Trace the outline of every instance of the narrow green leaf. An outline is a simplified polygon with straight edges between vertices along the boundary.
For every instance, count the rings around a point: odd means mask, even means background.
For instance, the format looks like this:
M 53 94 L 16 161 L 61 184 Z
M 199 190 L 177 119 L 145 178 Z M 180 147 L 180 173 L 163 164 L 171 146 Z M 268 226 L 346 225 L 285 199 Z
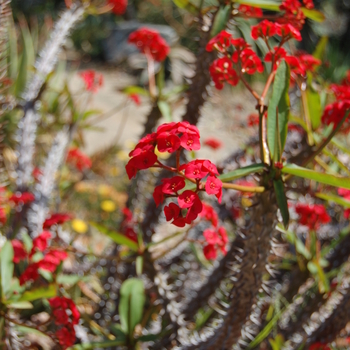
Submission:
M 226 25 L 230 15 L 231 7 L 230 5 L 225 5 L 227 6 L 221 7 L 219 9 L 214 21 L 210 35 L 212 37 L 216 36 L 216 35 L 224 29 L 225 29 Z
M 8 308 L 21 309 L 32 309 L 33 307 L 33 305 L 28 301 L 23 301 L 21 302 L 13 302 L 7 305 Z
M 91 225 L 97 229 L 100 233 L 104 234 L 110 238 L 116 243 L 122 245 L 124 245 L 131 249 L 131 250 L 136 251 L 138 250 L 138 244 L 128 238 L 124 235 L 120 233 L 110 230 L 107 228 L 101 225 L 94 222 L 90 222 L 90 226 Z
M 142 280 L 137 278 L 131 278 L 122 283 L 120 290 L 120 294 L 119 313 L 121 324 L 121 328 L 125 333 L 129 334 L 129 338 L 133 340 L 133 333 L 135 326 L 141 322 L 143 313 L 143 309 L 145 301 L 144 285 Z
M 122 91 L 127 94 L 129 95 L 133 94 L 137 94 L 147 96 L 149 96 L 149 92 L 145 89 L 141 87 L 137 86 L 129 86 L 122 90 Z
M 325 19 L 325 17 L 323 13 L 317 10 L 313 9 L 308 9 L 304 7 L 301 8 L 301 9 L 306 17 L 317 22 L 323 22 Z
M 237 3 L 246 5 L 256 7 L 263 9 L 275 11 L 279 11 L 280 2 L 265 0 L 236 0 Z
M 159 109 L 161 112 L 166 122 L 170 122 L 172 121 L 172 117 L 171 108 L 168 102 L 160 100 L 159 102 L 158 100 L 158 105 Z
M 271 159 L 281 159 L 281 154 L 274 155 L 276 131 L 276 119 L 278 116 L 279 133 L 279 142 L 281 146 L 281 153 L 282 153 L 285 145 L 287 134 L 287 129 L 289 110 L 290 106 L 288 92 L 290 77 L 290 70 L 288 64 L 284 61 L 282 61 L 277 70 L 273 86 L 272 96 L 270 100 L 268 108 L 267 129 L 267 139 L 271 157 Z M 276 112 L 278 109 L 278 115 Z
M 229 182 L 249 175 L 253 173 L 259 173 L 263 171 L 264 169 L 264 164 L 262 163 L 257 163 L 259 164 L 254 164 L 244 167 L 234 170 L 224 174 L 220 175 L 219 178 L 222 182 Z
M 321 37 L 318 42 L 314 51 L 312 55 L 316 58 L 322 60 L 324 56 L 327 44 L 328 44 L 328 37 Z
M 136 259 L 136 272 L 139 277 L 142 273 L 143 269 L 143 258 L 142 256 L 138 256 Z
M 38 299 L 47 298 L 51 298 L 55 296 L 56 296 L 57 290 L 57 286 L 54 284 L 50 284 L 50 285 L 31 290 L 29 290 L 23 293 L 21 297 L 17 300 L 17 302 L 28 301 L 33 301 Z
M 124 341 L 126 340 L 126 336 L 124 332 L 122 331 L 121 326 L 120 324 L 112 324 L 110 327 L 110 329 L 111 333 L 115 336 L 117 340 L 121 340 Z
M 290 164 L 283 167 L 282 172 L 283 173 L 297 176 L 311 180 L 313 180 L 324 184 L 343 188 L 350 189 L 350 178 L 346 177 L 337 176 L 325 173 L 321 173 L 316 171 L 301 167 L 294 164 Z
M 17 78 L 14 86 L 14 93 L 16 97 L 19 97 L 24 89 L 26 84 L 28 71 L 27 70 L 27 64 L 28 60 L 27 59 L 27 54 L 24 46 L 24 48 L 21 56 L 21 60 L 20 64 Z
M 6 297 L 9 297 L 7 295 L 11 288 L 11 283 L 13 275 L 14 267 L 13 261 L 14 253 L 12 245 L 10 241 L 6 241 L 1 250 L 0 255 L 0 260 L 1 268 L 0 266 L 1 276 L 1 285 L 2 297 L 3 301 Z
M 322 111 L 321 106 L 321 102 L 319 93 L 316 91 L 310 86 L 312 84 L 308 84 L 308 86 L 306 90 L 306 95 L 308 106 L 309 112 L 312 128 L 314 130 L 318 128 L 321 122 Z
M 10 16 L 10 20 L 8 22 L 8 37 L 9 53 L 8 57 L 9 63 L 8 61 L 9 67 L 9 77 L 13 80 L 17 79 L 18 67 L 18 63 L 19 59 L 18 57 L 17 38 L 15 25 L 12 19 L 12 16 Z
M 188 0 L 173 0 L 174 4 L 178 7 L 182 9 L 184 9 L 188 11 L 193 14 L 198 14 L 199 10 L 193 3 Z
M 74 285 L 85 278 L 84 277 L 79 275 L 71 275 L 59 274 L 56 279 L 57 284 Z
M 278 179 L 279 180 L 274 180 L 274 188 L 277 201 L 277 204 L 280 210 L 283 220 L 284 227 L 287 229 L 288 228 L 289 220 L 289 213 L 287 200 L 284 189 L 284 184 L 282 180 Z
M 346 208 L 350 208 L 350 201 L 347 200 L 342 197 L 334 195 L 323 193 L 316 193 L 315 196 L 321 199 L 325 199 L 324 200 L 336 203 Z

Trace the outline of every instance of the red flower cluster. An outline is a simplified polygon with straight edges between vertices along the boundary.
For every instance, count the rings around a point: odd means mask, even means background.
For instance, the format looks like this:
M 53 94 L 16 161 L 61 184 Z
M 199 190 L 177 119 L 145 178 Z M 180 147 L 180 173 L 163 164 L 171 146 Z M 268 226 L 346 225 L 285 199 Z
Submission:
M 294 26 L 299 29 L 301 29 L 305 22 L 305 16 L 302 10 L 302 4 L 297 0 L 285 0 L 279 7 L 281 11 L 284 11 L 284 15 L 279 20 L 279 22 L 286 23 L 290 23 Z M 304 6 L 311 10 L 314 6 L 312 0 L 303 0 Z
M 257 72 L 262 73 L 264 69 L 260 59 L 245 40 L 241 38 L 235 39 L 232 38 L 231 34 L 226 31 L 222 31 L 216 36 L 210 40 L 205 49 L 210 52 L 215 49 L 225 56 L 215 60 L 210 67 L 209 71 L 217 89 L 222 89 L 225 82 L 233 86 L 237 85 L 240 79 L 240 73 L 246 73 L 251 75 Z M 229 49 L 231 45 L 236 49 L 231 56 Z
M 295 208 L 296 212 L 300 216 L 299 220 L 300 224 L 307 226 L 311 230 L 317 230 L 321 224 L 330 223 L 331 219 L 323 205 L 319 205 L 317 204 L 313 205 L 298 203 Z
M 180 153 L 182 148 L 190 151 L 200 149 L 200 135 L 198 129 L 187 122 L 172 123 L 160 125 L 156 132 L 148 135 L 141 139 L 134 149 L 129 155 L 132 157 L 126 165 L 126 169 L 129 179 L 136 176 L 137 171 L 149 168 L 153 166 L 167 169 L 177 175 L 171 178 L 162 179 L 162 184 L 156 187 L 154 191 L 153 196 L 157 206 L 163 202 L 167 197 L 176 197 L 178 204 L 172 203 L 165 207 L 164 210 L 167 221 L 173 220 L 171 223 L 181 228 L 194 221 L 202 210 L 202 203 L 197 194 L 200 191 L 206 191 L 207 194 L 214 194 L 221 203 L 222 191 L 222 182 L 217 178 L 218 172 L 216 166 L 208 160 L 195 160 L 188 163 L 180 165 L 179 162 Z M 177 163 L 176 168 L 167 167 L 160 163 L 155 153 L 156 145 L 160 152 L 177 152 Z M 185 178 L 196 184 L 196 191 L 186 190 L 182 193 L 178 192 L 185 188 Z M 200 181 L 207 177 L 205 185 Z
M 32 193 L 28 192 L 17 192 L 15 193 L 9 197 L 9 201 L 13 202 L 16 205 L 23 205 L 31 202 L 34 201 L 35 197 Z
M 256 40 L 259 38 L 267 39 L 276 35 L 280 36 L 284 42 L 294 38 L 299 41 L 302 39 L 300 31 L 290 24 L 282 24 L 271 22 L 267 20 L 263 20 L 258 24 L 252 27 L 251 31 L 251 35 L 254 40 Z
M 83 80 L 85 84 L 85 87 L 87 91 L 96 92 L 103 84 L 103 76 L 102 74 L 98 74 L 93 70 L 87 70 L 80 73 L 79 74 L 80 76 Z
M 108 4 L 113 6 L 112 11 L 113 13 L 117 15 L 121 15 L 125 13 L 127 7 L 128 1 L 126 0 L 108 0 Z
M 160 35 L 157 31 L 147 28 L 141 28 L 131 33 L 129 37 L 128 42 L 136 45 L 139 50 L 143 53 L 152 57 L 156 61 L 164 61 L 170 50 L 170 49 L 166 42 Z
M 259 115 L 257 114 L 250 114 L 248 117 L 248 123 L 247 121 L 248 126 L 252 127 L 253 126 L 258 126 L 259 124 Z
M 122 210 L 124 217 L 120 227 L 121 230 L 125 235 L 127 237 L 131 240 L 135 242 L 138 242 L 137 235 L 134 228 L 135 226 L 135 222 L 133 218 L 133 213 L 126 207 Z
M 337 193 L 345 199 L 349 201 L 350 201 L 350 190 L 342 188 L 339 188 Z M 349 219 L 350 213 L 350 208 L 347 208 L 344 212 L 344 217 L 347 219 Z
M 74 166 L 80 171 L 91 168 L 92 164 L 91 159 L 79 149 L 77 148 L 72 148 L 68 151 L 67 158 L 66 162 Z
M 204 145 L 205 145 L 215 150 L 221 148 L 222 146 L 222 142 L 215 138 L 209 138 L 204 141 Z
M 228 244 L 228 239 L 226 231 L 224 227 L 218 227 L 218 217 L 216 212 L 210 205 L 203 203 L 203 208 L 200 216 L 211 222 L 212 227 L 207 229 L 202 233 L 205 239 L 207 244 L 203 247 L 203 252 L 205 256 L 208 260 L 216 259 L 217 255 L 217 251 L 220 250 L 225 256 L 227 252 L 226 249 L 227 242 Z
M 54 225 L 60 225 L 67 221 L 71 220 L 72 218 L 73 217 L 69 214 L 63 213 L 55 213 L 50 216 L 50 217 L 46 219 L 43 225 L 44 230 L 45 229 L 48 229 Z
M 23 260 L 28 260 L 29 263 L 26 269 L 20 277 L 19 279 L 21 286 L 28 281 L 36 281 L 39 277 L 38 268 L 51 272 L 54 272 L 62 261 L 67 258 L 67 253 L 63 251 L 50 248 L 48 250 L 48 241 L 51 237 L 51 233 L 47 231 L 43 231 L 40 235 L 33 240 L 33 245 L 31 250 L 28 254 L 22 242 L 18 240 L 13 240 L 11 241 L 14 251 L 14 255 L 13 262 L 18 263 Z M 42 252 L 46 251 L 46 253 L 40 261 L 35 262 L 31 261 L 33 256 L 37 251 Z
M 259 18 L 263 16 L 263 11 L 259 8 L 251 6 L 241 4 L 238 8 L 238 10 L 241 16 L 246 17 L 248 17 Z
M 74 327 L 74 325 L 79 324 L 80 314 L 76 306 L 72 300 L 64 297 L 55 297 L 48 300 L 52 310 L 52 316 L 56 325 L 61 327 L 55 333 L 60 345 L 65 349 L 75 344 L 76 337 Z

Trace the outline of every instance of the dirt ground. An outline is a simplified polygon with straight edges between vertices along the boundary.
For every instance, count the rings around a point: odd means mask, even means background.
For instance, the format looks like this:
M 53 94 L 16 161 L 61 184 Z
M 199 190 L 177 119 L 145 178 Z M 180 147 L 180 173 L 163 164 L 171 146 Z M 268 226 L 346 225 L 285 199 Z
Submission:
M 111 69 L 102 69 L 96 68 L 97 73 L 103 74 L 104 80 L 103 86 L 93 95 L 89 109 L 98 109 L 103 115 L 93 124 L 99 130 L 85 130 L 84 137 L 86 142 L 85 151 L 90 155 L 109 146 L 116 144 L 127 152 L 138 140 L 143 128 L 143 123 L 150 109 L 150 104 L 147 97 L 141 97 L 142 103 L 138 106 L 120 91 L 127 86 L 137 84 L 137 79 L 119 70 Z M 220 92 L 213 87 L 208 101 L 202 109 L 202 116 L 198 125 L 201 135 L 202 148 L 197 154 L 198 158 L 206 158 L 216 161 L 220 161 L 239 148 L 249 136 L 257 131 L 247 127 L 247 118 L 249 114 L 254 113 L 254 100 L 248 92 L 237 87 L 233 89 L 228 87 Z M 213 150 L 207 146 L 203 145 L 203 141 L 213 137 L 223 142 L 223 147 L 217 150 Z M 183 103 L 173 110 L 173 121 L 180 121 L 185 108 Z M 73 81 L 81 78 L 75 74 Z M 77 86 L 82 86 L 82 82 L 77 82 Z

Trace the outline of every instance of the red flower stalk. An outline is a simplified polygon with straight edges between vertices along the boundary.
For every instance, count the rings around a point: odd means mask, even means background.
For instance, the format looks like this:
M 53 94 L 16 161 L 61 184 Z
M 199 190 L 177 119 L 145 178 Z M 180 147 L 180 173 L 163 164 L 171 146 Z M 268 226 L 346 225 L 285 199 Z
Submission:
M 83 80 L 85 84 L 85 87 L 87 91 L 96 92 L 103 84 L 103 76 L 102 74 L 98 74 L 93 70 L 87 70 L 80 73 L 79 74 L 80 76 Z
M 323 205 L 319 205 L 317 204 L 313 205 L 298 203 L 295 208 L 296 212 L 300 216 L 299 220 L 300 224 L 307 226 L 311 230 L 316 230 L 323 224 L 330 223 L 331 219 Z
M 127 7 L 128 1 L 126 0 L 108 0 L 108 4 L 113 6 L 113 7 L 111 11 L 115 14 L 117 15 L 121 15 L 125 13 Z
M 72 148 L 68 151 L 67 158 L 67 163 L 72 165 L 76 167 L 79 171 L 82 171 L 86 169 L 90 169 L 92 165 L 91 159 L 79 149 L 77 148 Z
M 136 45 L 139 50 L 143 53 L 152 57 L 156 61 L 164 61 L 170 50 L 169 46 L 156 30 L 154 30 L 147 28 L 141 28 L 130 34 L 128 41 L 130 43 Z

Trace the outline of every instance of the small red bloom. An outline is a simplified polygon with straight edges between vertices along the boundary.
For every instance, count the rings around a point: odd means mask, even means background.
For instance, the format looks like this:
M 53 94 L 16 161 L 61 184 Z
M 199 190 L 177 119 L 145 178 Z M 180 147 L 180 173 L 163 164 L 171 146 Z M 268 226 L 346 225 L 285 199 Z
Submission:
M 130 93 L 129 98 L 138 106 L 142 105 L 141 104 L 141 100 L 139 95 L 135 93 L 131 94 Z
M 215 138 L 209 138 L 204 141 L 204 145 L 205 145 L 215 150 L 221 148 L 222 146 L 222 142 L 220 141 Z
M 205 187 L 206 192 L 209 194 L 216 194 L 214 195 L 218 198 L 218 202 L 221 203 L 222 195 L 222 181 L 213 176 L 208 176 Z
M 248 117 L 248 123 L 247 123 L 250 127 L 259 125 L 259 115 L 257 114 L 250 114 Z
M 251 31 L 251 35 L 254 40 L 256 40 L 260 37 L 261 38 L 268 38 L 273 36 L 276 35 L 276 24 L 267 20 L 263 20 L 258 24 L 254 26 L 252 26 Z
M 265 59 L 264 57 L 265 62 L 274 62 L 274 70 L 278 69 L 277 68 L 277 64 L 280 60 L 284 59 L 287 55 L 287 53 L 285 49 L 281 47 L 281 48 L 276 47 L 275 46 L 273 54 L 271 51 L 266 54 Z
M 60 250 L 50 250 L 44 257 L 44 258 L 37 263 L 38 267 L 42 269 L 50 272 L 54 272 L 63 260 L 64 261 L 68 256 L 69 255 L 65 252 Z
M 29 281 L 35 281 L 39 278 L 38 267 L 39 267 L 37 263 L 31 263 L 33 264 L 29 264 L 26 269 L 22 274 L 19 279 L 20 285 L 22 285 Z
M 239 81 L 239 77 L 233 67 L 233 62 L 227 57 L 223 57 L 215 60 L 211 65 L 209 69 L 210 74 L 212 78 L 216 88 L 220 90 L 224 88 L 223 87 L 225 82 L 233 86 L 237 85 Z
M 163 185 L 158 185 L 160 186 L 156 186 L 154 191 L 153 193 L 153 197 L 157 207 L 164 201 Z
M 18 240 L 15 239 L 11 241 L 11 242 L 14 252 L 13 262 L 16 263 L 18 263 L 22 260 L 26 259 L 28 255 L 22 242 Z
M 255 7 L 241 4 L 238 8 L 239 13 L 246 17 L 250 17 L 259 18 L 263 16 L 263 12 L 262 9 Z
M 91 159 L 79 149 L 77 148 L 72 148 L 68 151 L 67 158 L 67 163 L 72 165 L 74 166 L 80 171 L 91 168 L 92 164 Z
M 209 245 L 215 245 L 220 243 L 221 241 L 221 240 L 218 234 L 215 230 L 210 229 L 206 229 L 203 233 L 203 235 Z
M 283 167 L 283 163 L 279 162 L 275 162 L 274 164 L 275 168 L 280 169 L 284 168 Z
M 246 73 L 251 75 L 257 73 L 255 72 L 262 73 L 264 69 L 264 68 L 261 61 L 254 51 L 252 49 L 248 48 L 242 51 L 240 55 L 241 67 L 243 73 Z
M 103 85 L 103 76 L 102 74 L 98 74 L 93 70 L 87 70 L 80 73 L 79 72 L 80 77 L 84 80 L 86 90 L 88 91 L 95 92 Z
M 167 152 L 172 153 L 179 149 L 181 142 L 180 138 L 176 135 L 168 132 L 162 132 L 157 138 L 157 142 L 158 150 L 161 152 Z
M 308 9 L 313 9 L 314 7 L 313 0 L 303 0 L 304 6 Z
M 322 62 L 320 61 L 322 60 L 317 59 L 313 56 L 308 54 L 298 54 L 298 57 L 300 62 L 303 66 L 305 72 L 314 72 L 316 67 L 320 66 Z
M 51 233 L 48 231 L 43 231 L 40 235 L 33 239 L 33 244 L 31 254 L 34 254 L 37 250 L 41 252 L 42 252 L 46 249 L 48 245 L 48 241 L 51 237 Z
M 276 24 L 276 34 L 280 36 L 285 40 L 292 38 L 296 39 L 297 41 L 301 41 L 302 39 L 301 35 L 299 30 L 297 29 L 292 25 L 288 23 L 286 24 Z
M 185 176 L 189 178 L 197 179 L 201 179 L 208 175 L 209 172 L 210 171 L 203 167 L 203 160 L 195 160 L 188 163 L 181 166 L 180 166 L 179 170 L 184 170 L 185 172 Z
M 225 53 L 230 46 L 231 44 L 232 39 L 232 35 L 228 32 L 224 30 L 223 30 L 209 41 L 206 47 L 206 51 L 210 52 L 214 50 L 215 49 L 222 53 Z
M 182 208 L 189 208 L 194 205 L 195 201 L 200 198 L 198 196 L 195 192 L 194 192 L 190 190 L 185 190 L 178 198 L 178 203 L 181 209 Z
M 330 104 L 326 106 L 321 119 L 323 124 L 328 125 L 332 124 L 333 122 L 333 129 L 335 129 L 339 123 L 343 118 L 345 115 L 345 113 L 348 113 L 350 109 L 350 100 L 346 100 L 344 101 L 340 101 Z M 350 125 L 348 117 L 347 119 L 344 123 L 341 129 L 341 131 L 346 132 L 350 129 Z
M 331 219 L 323 205 L 316 205 L 318 204 L 313 205 L 298 203 L 295 208 L 296 212 L 300 216 L 299 220 L 300 224 L 307 226 L 310 230 L 314 230 L 318 229 L 321 224 L 330 223 Z
M 147 28 L 141 28 L 130 34 L 128 42 L 136 45 L 139 50 L 143 53 L 151 56 L 154 60 L 159 61 L 164 61 L 170 50 L 170 49 L 166 42 L 160 35 L 157 31 Z
M 180 176 L 175 176 L 169 179 L 162 179 L 162 183 L 163 183 L 162 187 L 162 191 L 163 193 L 172 195 L 177 193 L 177 192 L 185 187 L 185 180 Z
M 209 260 L 215 260 L 217 256 L 217 251 L 214 245 L 208 244 L 203 248 L 203 252 L 206 259 Z
M 202 170 L 207 171 L 210 173 L 208 174 L 215 176 L 215 175 L 219 175 L 217 168 L 211 161 L 207 160 L 202 161 L 198 160 L 200 162 L 202 162 Z
M 164 209 L 164 211 L 166 218 L 167 221 L 175 220 L 179 218 L 181 213 L 181 210 L 179 206 L 174 203 L 170 203 L 169 206 L 165 206 Z
M 57 213 L 53 214 L 47 219 L 45 221 L 42 228 L 47 229 L 54 225 L 60 225 L 67 221 L 71 220 L 72 218 L 73 217 L 69 214 L 63 213 Z
M 203 203 L 203 208 L 200 214 L 200 216 L 211 222 L 214 227 L 217 227 L 218 223 L 218 216 L 214 208 L 209 205 L 205 203 Z
M 184 133 L 181 137 L 181 146 L 185 149 L 190 151 L 195 150 L 199 150 L 200 148 L 199 136 L 193 133 Z
M 18 192 L 17 192 L 10 196 L 9 201 L 13 202 L 15 205 L 19 205 L 19 204 L 23 205 L 31 202 L 34 201 L 35 197 L 32 193 L 28 192 L 22 192 L 24 193 Z
M 129 178 L 130 179 L 136 175 L 137 170 L 142 170 L 147 169 L 154 165 L 155 164 L 157 160 L 157 156 L 151 151 L 144 151 L 140 150 L 140 152 L 132 158 L 131 158 L 126 166 L 126 170 Z
M 126 0 L 108 0 L 108 4 L 113 5 L 112 12 L 117 15 L 121 15 L 125 13 L 127 7 L 128 1 Z
M 7 221 L 7 217 L 5 209 L 2 207 L 0 207 L 0 222 L 3 226 Z

